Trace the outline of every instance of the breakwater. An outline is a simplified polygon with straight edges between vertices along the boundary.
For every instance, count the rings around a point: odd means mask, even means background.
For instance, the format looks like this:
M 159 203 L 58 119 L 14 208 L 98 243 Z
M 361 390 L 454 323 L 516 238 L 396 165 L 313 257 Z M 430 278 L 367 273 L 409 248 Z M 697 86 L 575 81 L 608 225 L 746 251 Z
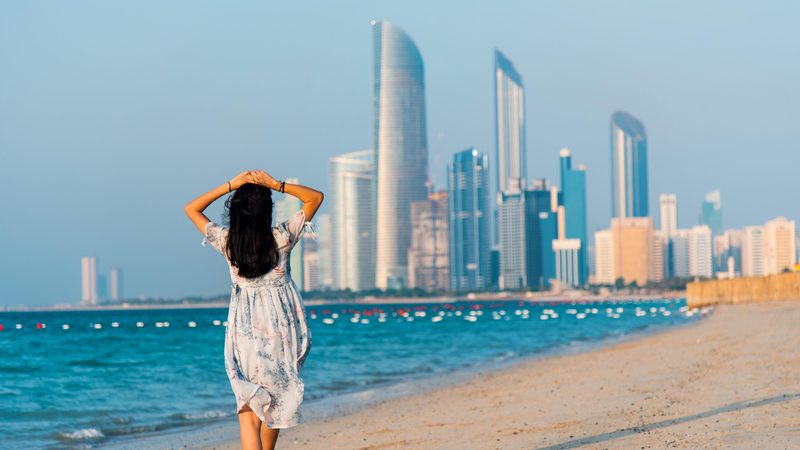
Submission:
M 722 304 L 753 303 L 790 300 L 800 300 L 800 272 L 791 272 L 766 276 L 711 280 L 694 282 L 687 284 L 687 303 L 689 307 L 698 307 Z

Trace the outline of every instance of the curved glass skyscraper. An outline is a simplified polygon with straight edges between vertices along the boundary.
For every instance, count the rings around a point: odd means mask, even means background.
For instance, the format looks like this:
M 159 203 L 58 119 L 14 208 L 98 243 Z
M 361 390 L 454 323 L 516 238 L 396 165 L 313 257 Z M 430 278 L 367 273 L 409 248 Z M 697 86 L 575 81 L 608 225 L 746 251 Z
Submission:
M 620 218 L 631 217 L 648 217 L 648 177 L 647 154 L 647 139 L 645 129 L 642 123 L 630 114 L 620 111 L 612 114 L 610 122 L 611 143 L 612 217 Z
M 411 222 L 410 205 L 414 201 L 427 199 L 427 142 L 423 60 L 413 40 L 403 31 L 387 21 L 373 21 L 374 39 L 374 99 L 375 115 L 374 132 L 376 155 L 376 243 L 376 287 L 383 289 L 406 286 L 407 270 L 407 255 L 411 240 Z

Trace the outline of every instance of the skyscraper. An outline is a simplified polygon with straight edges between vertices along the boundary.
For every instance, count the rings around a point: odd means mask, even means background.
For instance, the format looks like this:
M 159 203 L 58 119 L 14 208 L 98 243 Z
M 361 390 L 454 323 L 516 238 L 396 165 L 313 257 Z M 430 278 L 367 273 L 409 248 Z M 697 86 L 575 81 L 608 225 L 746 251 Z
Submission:
M 304 284 L 303 289 L 305 291 L 319 291 L 321 287 L 320 284 L 320 261 L 318 249 L 318 241 L 314 240 L 310 240 L 304 243 L 303 254 L 303 280 Z
M 115 301 L 119 301 L 124 299 L 123 288 L 123 273 L 122 269 L 118 268 L 113 268 L 110 272 L 110 300 Z
M 747 226 L 743 231 L 741 252 L 742 264 L 741 272 L 743 276 L 762 276 L 767 274 L 766 260 L 765 255 L 765 230 L 763 226 Z
M 724 232 L 722 220 L 721 197 L 721 193 L 718 189 L 706 194 L 706 195 L 701 207 L 700 223 L 709 226 L 713 236 L 718 236 Z
M 552 245 L 553 241 L 558 239 L 558 226 L 557 213 L 553 213 L 549 211 L 541 211 L 538 216 L 539 247 L 541 250 L 541 267 L 540 280 L 538 283 L 534 280 L 533 282 L 535 286 L 542 290 L 549 288 L 551 280 L 556 279 L 556 257 Z
M 82 299 L 81 303 L 84 305 L 97 305 L 97 281 L 96 258 L 92 256 L 82 257 L 81 263 L 82 273 Z
M 672 276 L 678 278 L 688 278 L 690 275 L 690 255 L 689 248 L 691 236 L 690 230 L 684 229 L 677 229 L 670 239 L 671 243 L 672 261 Z
M 659 230 L 655 230 L 654 233 L 652 249 L 652 264 L 651 276 L 653 281 L 661 281 L 668 277 L 667 264 L 667 255 L 669 247 L 668 243 L 669 239 L 663 231 Z
M 648 217 L 640 217 L 638 218 L 612 218 L 611 229 L 614 248 L 612 253 L 614 257 L 614 277 L 623 279 L 626 284 L 636 282 L 638 286 L 642 286 L 653 279 L 651 271 L 653 266 L 652 259 L 653 225 L 652 219 Z
M 552 253 L 554 257 L 555 269 L 555 279 L 563 286 L 578 286 L 582 284 L 581 277 L 582 265 L 581 256 L 582 251 L 580 239 L 571 239 L 566 237 L 567 219 L 565 207 L 563 205 L 558 207 L 557 234 L 557 238 L 551 242 Z
M 711 229 L 706 225 L 696 225 L 690 230 L 688 251 L 689 257 L 689 276 L 694 277 L 712 278 L 713 273 L 712 244 L 712 236 Z
M 620 110 L 612 114 L 610 122 L 611 143 L 612 217 L 618 218 L 635 217 L 645 217 L 649 215 L 648 200 L 648 175 L 647 152 L 647 140 L 645 128 L 641 122 L 631 115 Z
M 376 155 L 375 201 L 376 219 L 376 238 L 375 285 L 381 289 L 402 287 L 406 284 L 407 270 L 407 253 L 411 243 L 411 202 L 427 199 L 427 145 L 424 70 L 421 54 L 412 40 L 403 30 L 386 21 L 373 21 L 374 39 L 374 135 Z
M 524 191 L 524 209 L 525 239 L 516 245 L 525 245 L 525 262 L 526 286 L 534 289 L 543 290 L 549 288 L 549 281 L 555 277 L 555 262 L 552 244 L 552 240 L 557 238 L 557 234 L 551 235 L 548 230 L 541 228 L 549 225 L 546 220 L 541 217 L 542 212 L 550 213 L 551 207 L 551 193 L 546 179 L 535 179 Z M 552 220 L 557 223 L 556 214 L 552 214 Z
M 303 276 L 304 266 L 303 261 L 304 245 L 304 239 L 300 239 L 295 245 L 290 255 L 289 264 L 289 268 L 292 278 L 299 289 L 303 289 L 305 285 Z M 284 195 L 283 199 L 275 202 L 274 211 L 274 221 L 276 225 L 291 218 L 296 212 L 302 208 L 302 202 L 296 197 L 289 195 Z M 287 178 L 285 182 L 295 184 L 300 183 L 297 178 Z
M 375 284 L 373 200 L 374 152 L 370 149 L 346 153 L 329 159 L 329 197 L 332 201 L 330 209 L 330 256 L 333 286 L 338 289 L 349 289 L 357 291 L 375 288 Z
M 494 80 L 495 94 L 495 114 L 497 182 L 497 193 L 524 188 L 526 176 L 526 140 L 524 87 L 521 75 L 515 69 L 512 62 L 499 50 L 495 50 Z
M 595 235 L 595 284 L 601 284 L 614 285 L 616 278 L 614 271 L 614 246 L 612 229 L 596 230 Z
M 479 289 L 486 287 L 489 282 L 490 261 L 489 186 L 488 159 L 487 155 L 478 153 L 477 149 L 471 148 L 454 154 L 452 162 L 448 166 L 449 228 L 450 236 L 450 288 L 454 290 Z
M 580 286 L 579 276 L 580 268 L 581 241 L 578 239 L 568 239 L 557 239 L 552 241 L 552 247 L 555 258 L 555 278 L 564 286 Z
M 525 197 L 522 191 L 500 192 L 499 203 L 499 225 L 500 250 L 499 285 L 500 289 L 519 289 L 527 286 L 526 255 L 527 248 L 526 241 L 527 234 L 526 223 Z
M 326 213 L 324 214 L 317 214 L 315 217 L 318 239 L 317 248 L 319 263 L 319 277 L 320 289 L 330 289 L 334 286 L 333 277 L 333 267 L 331 247 L 332 233 L 331 214 Z M 374 275 L 370 278 L 374 281 Z M 372 218 L 370 213 L 370 224 Z M 370 179 L 372 174 L 370 170 Z M 373 251 L 370 251 L 370 257 Z
M 449 264 L 448 196 L 446 191 L 431 192 L 427 200 L 416 201 L 411 204 L 412 228 L 412 237 L 411 246 L 408 251 L 408 287 L 419 288 L 429 291 L 442 290 L 448 289 L 450 284 Z
M 677 229 L 677 198 L 675 193 L 666 193 L 664 194 L 660 194 L 659 199 L 659 212 L 660 226 L 659 230 L 669 237 L 673 235 Z
M 565 211 L 565 239 L 579 239 L 581 244 L 578 259 L 577 285 L 585 285 L 588 275 L 588 267 L 586 251 L 587 245 L 587 213 L 586 190 L 586 171 L 584 165 L 579 165 L 576 169 L 572 169 L 571 153 L 568 148 L 563 148 L 560 152 L 561 198 Z
M 796 261 L 796 230 L 795 221 L 786 219 L 785 217 L 778 217 L 767 222 L 764 227 L 764 250 L 766 274 L 775 274 L 780 273 L 786 270 L 792 270 Z
M 728 263 L 732 260 L 734 275 L 741 272 L 741 253 L 743 234 L 741 230 L 730 229 L 724 231 L 721 235 L 714 237 L 714 243 L 713 247 L 715 271 L 726 273 L 729 271 Z

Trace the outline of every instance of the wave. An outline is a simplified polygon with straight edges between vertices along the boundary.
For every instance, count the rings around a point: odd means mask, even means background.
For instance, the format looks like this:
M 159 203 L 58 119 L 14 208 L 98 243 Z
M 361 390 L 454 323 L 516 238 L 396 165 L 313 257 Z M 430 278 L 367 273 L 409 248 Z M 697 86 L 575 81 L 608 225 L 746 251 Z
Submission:
M 86 429 L 82 429 L 77 431 L 69 432 L 57 432 L 57 438 L 62 441 L 70 441 L 91 439 L 95 439 L 104 438 L 105 436 L 100 430 L 93 428 Z
M 185 420 L 189 421 L 202 420 L 212 419 L 226 417 L 233 414 L 217 410 L 207 411 L 199 413 L 177 413 L 169 416 L 170 419 L 177 420 Z

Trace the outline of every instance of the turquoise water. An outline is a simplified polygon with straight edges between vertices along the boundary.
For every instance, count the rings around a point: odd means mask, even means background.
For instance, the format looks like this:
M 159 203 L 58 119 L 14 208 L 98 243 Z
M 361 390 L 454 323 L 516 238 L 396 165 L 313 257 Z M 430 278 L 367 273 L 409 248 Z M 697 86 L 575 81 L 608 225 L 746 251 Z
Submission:
M 0 312 L 0 448 L 91 448 L 123 438 L 217 421 L 234 415 L 235 403 L 222 363 L 225 309 L 22 312 Z M 501 302 L 460 302 L 448 304 L 360 305 L 338 305 L 307 307 L 314 343 L 302 374 L 306 383 L 306 409 L 314 408 L 315 400 L 370 389 L 381 389 L 409 379 L 447 373 L 567 348 L 578 343 L 592 343 L 688 322 L 698 317 L 680 301 L 541 304 L 524 301 Z

